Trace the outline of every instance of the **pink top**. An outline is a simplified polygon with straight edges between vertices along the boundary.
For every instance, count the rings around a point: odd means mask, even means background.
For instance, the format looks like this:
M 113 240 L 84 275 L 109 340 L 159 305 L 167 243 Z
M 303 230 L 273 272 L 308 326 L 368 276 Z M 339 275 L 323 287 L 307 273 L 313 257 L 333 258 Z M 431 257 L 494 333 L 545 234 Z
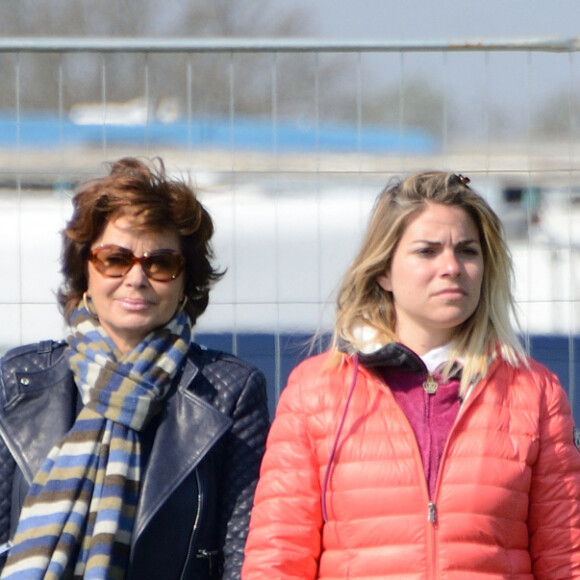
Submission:
M 460 408 L 459 387 L 459 378 L 452 378 L 446 383 L 441 382 L 441 374 L 436 370 L 431 374 L 438 384 L 435 394 L 428 394 L 423 387 L 423 383 L 429 376 L 427 370 L 422 374 L 386 367 L 382 367 L 381 374 L 410 423 L 415 434 L 419 447 L 426 479 L 428 484 L 430 498 L 434 499 L 438 472 L 446 441 Z

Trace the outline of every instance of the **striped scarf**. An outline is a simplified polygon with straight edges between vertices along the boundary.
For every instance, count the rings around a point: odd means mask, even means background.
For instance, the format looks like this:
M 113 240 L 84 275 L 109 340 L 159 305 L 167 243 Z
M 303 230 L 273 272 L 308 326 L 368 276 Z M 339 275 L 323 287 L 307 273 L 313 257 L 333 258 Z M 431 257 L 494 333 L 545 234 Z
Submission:
M 72 318 L 72 332 L 68 339 L 67 357 L 84 405 L 72 428 L 59 444 L 53 448 L 35 477 L 23 507 L 13 545 L 1 578 L 10 580 L 65 579 L 123 580 L 128 567 L 130 546 L 140 488 L 141 470 L 139 432 L 161 407 L 172 381 L 187 352 L 190 338 L 190 326 L 186 313 L 180 312 L 163 328 L 153 331 L 132 351 L 123 356 L 103 329 L 80 303 Z

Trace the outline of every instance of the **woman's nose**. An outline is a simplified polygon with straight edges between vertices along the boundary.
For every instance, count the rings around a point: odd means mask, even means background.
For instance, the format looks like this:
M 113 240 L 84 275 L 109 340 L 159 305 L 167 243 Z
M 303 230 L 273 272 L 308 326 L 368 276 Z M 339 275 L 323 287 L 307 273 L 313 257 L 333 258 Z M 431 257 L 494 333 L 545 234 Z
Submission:
M 142 286 L 148 283 L 148 279 L 141 263 L 134 263 L 133 265 L 123 278 L 125 284 L 133 286 Z
M 461 273 L 461 266 L 459 261 L 457 257 L 453 251 L 444 252 L 443 257 L 444 262 L 443 265 L 443 274 L 450 276 L 459 276 Z

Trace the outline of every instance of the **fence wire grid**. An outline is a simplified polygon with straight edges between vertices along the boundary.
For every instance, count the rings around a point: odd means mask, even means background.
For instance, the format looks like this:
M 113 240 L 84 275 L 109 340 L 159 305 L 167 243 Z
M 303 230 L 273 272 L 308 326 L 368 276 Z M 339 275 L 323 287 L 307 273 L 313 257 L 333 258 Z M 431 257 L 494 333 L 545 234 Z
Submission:
M 578 375 L 579 291 L 579 213 L 580 73 L 576 56 L 580 39 L 525 39 L 403 42 L 284 39 L 132 39 L 0 38 L 0 241 L 4 249 L 5 275 L 0 290 L 0 351 L 24 343 L 65 336 L 66 330 L 54 297 L 59 285 L 60 233 L 71 211 L 71 199 L 78 184 L 105 171 L 104 164 L 124 156 L 161 157 L 171 173 L 190 179 L 215 220 L 215 262 L 228 272 L 212 291 L 209 309 L 199 320 L 195 336 L 204 343 L 229 350 L 260 365 L 267 373 L 273 407 L 291 367 L 307 353 L 309 336 L 331 328 L 335 289 L 359 243 L 375 198 L 390 179 L 423 169 L 446 169 L 470 176 L 474 188 L 485 196 L 504 220 L 515 267 L 515 289 L 522 337 L 531 354 L 557 372 L 580 419 L 575 383 Z

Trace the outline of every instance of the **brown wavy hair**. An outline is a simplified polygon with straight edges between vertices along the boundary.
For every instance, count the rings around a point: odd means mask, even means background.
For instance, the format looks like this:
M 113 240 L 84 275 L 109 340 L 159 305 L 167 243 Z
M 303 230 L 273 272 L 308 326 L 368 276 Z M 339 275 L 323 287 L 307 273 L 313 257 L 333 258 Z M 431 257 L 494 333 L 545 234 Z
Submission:
M 203 205 L 199 202 L 193 189 L 182 180 L 167 178 L 163 161 L 159 158 L 144 162 L 134 157 L 127 157 L 110 164 L 108 176 L 87 181 L 73 198 L 73 214 L 63 232 L 63 246 L 61 260 L 61 270 L 64 280 L 58 292 L 58 302 L 67 322 L 87 289 L 88 282 L 87 265 L 90 247 L 103 232 L 108 223 L 122 216 L 130 216 L 135 228 L 139 231 L 176 231 L 179 235 L 182 253 L 185 259 L 184 276 L 184 293 L 187 299 L 185 308 L 194 323 L 207 307 L 211 285 L 224 275 L 212 266 L 213 254 L 210 241 L 214 231 L 212 219 Z

